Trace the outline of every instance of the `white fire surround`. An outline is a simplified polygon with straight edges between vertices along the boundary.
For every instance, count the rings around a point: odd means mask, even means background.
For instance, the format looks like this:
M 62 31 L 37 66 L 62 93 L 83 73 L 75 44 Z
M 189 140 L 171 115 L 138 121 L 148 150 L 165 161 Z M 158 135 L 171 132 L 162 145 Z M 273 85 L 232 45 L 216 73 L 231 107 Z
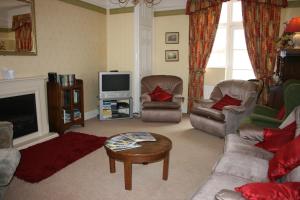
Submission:
M 49 133 L 49 128 L 47 107 L 46 94 L 46 78 L 43 76 L 35 76 L 37 77 L 19 78 L 8 80 L 0 80 L 0 98 L 10 97 L 29 94 L 35 94 L 36 108 L 38 131 L 16 139 L 14 139 L 14 145 L 21 149 L 34 144 L 50 139 L 57 136 L 57 134 Z

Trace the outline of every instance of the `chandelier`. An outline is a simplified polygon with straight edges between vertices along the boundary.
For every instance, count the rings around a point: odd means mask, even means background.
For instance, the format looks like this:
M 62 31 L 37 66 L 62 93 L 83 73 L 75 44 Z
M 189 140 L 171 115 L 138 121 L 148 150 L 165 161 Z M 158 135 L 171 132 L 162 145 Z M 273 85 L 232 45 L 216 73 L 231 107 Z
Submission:
M 131 0 L 132 4 L 134 5 L 134 6 L 143 1 L 147 7 L 151 8 L 152 7 L 155 5 L 160 3 L 162 1 L 160 0 Z M 130 1 L 130 0 L 111 0 L 109 1 L 113 4 L 119 4 L 120 7 L 126 7 L 126 6 Z

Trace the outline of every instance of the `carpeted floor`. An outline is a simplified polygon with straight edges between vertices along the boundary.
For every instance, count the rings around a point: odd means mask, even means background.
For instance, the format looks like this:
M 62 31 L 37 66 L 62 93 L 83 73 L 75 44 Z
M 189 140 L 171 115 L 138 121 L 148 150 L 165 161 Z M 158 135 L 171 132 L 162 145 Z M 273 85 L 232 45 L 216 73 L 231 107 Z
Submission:
M 170 160 L 169 179 L 166 181 L 162 180 L 162 162 L 154 163 L 147 165 L 133 165 L 133 191 L 126 191 L 124 188 L 123 164 L 119 162 L 116 163 L 116 174 L 110 174 L 109 169 L 108 158 L 104 148 L 99 149 L 91 153 L 66 167 L 52 176 L 36 184 L 27 183 L 15 177 L 9 186 L 5 196 L 5 200 L 62 200 L 62 199 L 75 200 L 180 200 L 190 199 L 193 194 L 206 180 L 209 175 L 214 164 L 223 151 L 224 140 L 214 136 L 206 134 L 198 130 L 193 129 L 186 115 L 181 122 L 177 124 L 167 123 L 145 123 L 138 119 L 132 119 L 108 121 L 99 121 L 96 119 L 86 121 L 85 127 L 75 127 L 71 130 L 86 133 L 92 133 L 99 136 L 109 136 L 119 133 L 129 131 L 147 131 L 161 134 L 170 138 L 173 143 L 173 148 L 170 155 Z

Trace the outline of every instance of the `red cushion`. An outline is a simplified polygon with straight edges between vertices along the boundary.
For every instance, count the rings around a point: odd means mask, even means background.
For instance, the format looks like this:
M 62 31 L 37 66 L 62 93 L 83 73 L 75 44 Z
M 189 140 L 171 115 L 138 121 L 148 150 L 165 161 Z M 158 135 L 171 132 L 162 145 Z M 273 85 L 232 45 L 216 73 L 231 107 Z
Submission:
M 259 147 L 271 152 L 275 153 L 284 145 L 294 139 L 295 135 L 295 132 L 289 130 L 273 129 L 264 129 L 264 141 L 255 144 L 255 146 Z M 265 137 L 265 135 L 270 135 L 272 136 Z
M 241 104 L 241 100 L 239 100 L 235 98 L 228 96 L 230 95 L 225 95 L 225 96 L 213 105 L 212 108 L 219 110 L 222 110 L 224 106 L 233 105 L 240 106 Z
M 276 116 L 276 119 L 281 120 L 284 118 L 285 114 L 285 108 L 286 107 L 282 106 Z
M 152 101 L 171 101 L 172 99 L 172 94 L 169 93 L 165 91 L 161 88 L 158 86 L 150 93 L 149 94 L 150 96 Z
M 274 156 L 269 162 L 268 174 L 269 178 L 271 181 L 275 181 L 276 179 L 281 177 L 285 175 L 291 171 L 296 167 L 300 165 L 300 136 L 297 137 L 297 138 L 289 142 L 283 146 L 276 152 Z
M 299 200 L 300 198 L 300 182 L 296 182 L 274 183 L 270 183 L 264 182 L 266 183 L 251 183 L 235 188 L 236 191 L 241 193 L 244 198 L 251 200 Z

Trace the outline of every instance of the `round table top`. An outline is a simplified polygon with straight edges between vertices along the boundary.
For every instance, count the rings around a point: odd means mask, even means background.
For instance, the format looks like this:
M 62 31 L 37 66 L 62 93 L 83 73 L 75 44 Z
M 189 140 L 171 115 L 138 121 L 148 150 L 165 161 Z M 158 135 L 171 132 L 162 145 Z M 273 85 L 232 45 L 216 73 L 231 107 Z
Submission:
M 135 158 L 139 158 L 139 160 L 143 160 L 143 157 L 145 162 L 149 159 L 151 160 L 151 157 L 155 159 L 162 158 L 170 151 L 172 147 L 172 143 L 170 139 L 165 136 L 159 134 L 151 133 L 152 136 L 156 138 L 156 141 L 138 142 L 138 144 L 142 145 L 141 147 L 120 151 L 113 151 L 105 146 L 106 151 L 109 157 L 120 160 L 125 160 L 129 159 L 131 160 Z M 108 140 L 113 137 L 118 136 L 116 135 L 109 137 Z

